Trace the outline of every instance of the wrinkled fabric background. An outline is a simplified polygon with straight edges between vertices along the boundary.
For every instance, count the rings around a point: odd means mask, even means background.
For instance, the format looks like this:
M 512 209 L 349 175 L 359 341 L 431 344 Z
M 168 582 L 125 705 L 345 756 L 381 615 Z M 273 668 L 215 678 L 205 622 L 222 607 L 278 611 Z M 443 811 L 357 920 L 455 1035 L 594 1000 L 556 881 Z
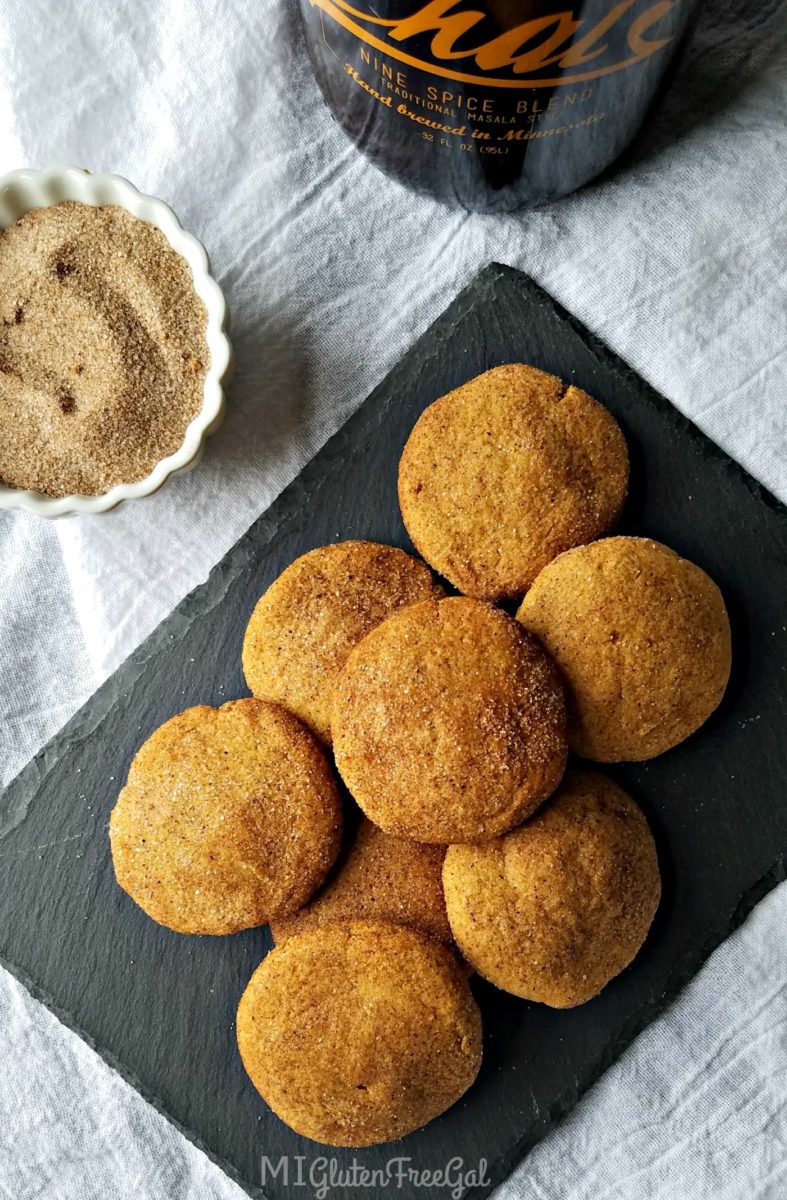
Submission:
M 481 266 L 494 259 L 525 269 L 780 498 L 787 501 L 787 400 L 785 385 L 787 206 L 785 11 L 777 0 L 710 0 L 678 80 L 625 166 L 615 177 L 541 212 L 494 218 L 452 212 L 411 195 L 367 166 L 328 118 L 309 73 L 292 4 L 282 0 L 25 0 L 0 0 L 0 169 L 68 163 L 117 172 L 168 201 L 207 246 L 232 308 L 237 367 L 227 418 L 200 467 L 152 499 L 105 517 L 49 523 L 19 514 L 0 513 L 0 769 L 6 782 L 213 565 Z M 498 1200 L 616 1200 L 620 1198 L 747 1200 L 787 1196 L 787 887 L 767 897 L 666 1013 L 654 1023 L 500 1190 Z M 240 1199 L 239 1189 L 9 976 L 0 971 L 0 1195 L 16 1200 Z

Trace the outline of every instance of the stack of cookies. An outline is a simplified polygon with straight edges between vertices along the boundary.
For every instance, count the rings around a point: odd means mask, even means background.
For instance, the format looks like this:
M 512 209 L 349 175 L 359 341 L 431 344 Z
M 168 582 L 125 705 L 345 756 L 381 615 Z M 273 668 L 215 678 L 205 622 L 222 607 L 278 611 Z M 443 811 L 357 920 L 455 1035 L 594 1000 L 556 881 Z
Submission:
M 260 599 L 248 625 L 242 663 L 252 698 L 187 710 L 158 729 L 139 750 L 110 821 L 112 851 L 118 882 L 154 920 L 183 933 L 222 934 L 270 922 L 276 945 L 249 981 L 238 1010 L 237 1037 L 243 1064 L 267 1104 L 298 1133 L 330 1145 L 364 1146 L 401 1137 L 442 1113 L 471 1086 L 481 1063 L 481 1021 L 467 978 L 473 971 L 512 994 L 561 1009 L 587 1002 L 632 961 L 647 934 L 661 894 L 653 835 L 635 801 L 603 773 L 567 763 L 569 752 L 598 763 L 649 759 L 672 748 L 700 727 L 722 699 L 730 668 L 730 630 L 721 592 L 702 570 L 659 543 L 635 537 L 608 537 L 628 493 L 628 457 L 624 437 L 610 414 L 589 395 L 531 367 L 511 364 L 488 372 L 430 405 L 413 428 L 400 463 L 399 500 L 406 529 L 425 563 L 395 548 L 357 540 L 315 549 L 289 566 Z

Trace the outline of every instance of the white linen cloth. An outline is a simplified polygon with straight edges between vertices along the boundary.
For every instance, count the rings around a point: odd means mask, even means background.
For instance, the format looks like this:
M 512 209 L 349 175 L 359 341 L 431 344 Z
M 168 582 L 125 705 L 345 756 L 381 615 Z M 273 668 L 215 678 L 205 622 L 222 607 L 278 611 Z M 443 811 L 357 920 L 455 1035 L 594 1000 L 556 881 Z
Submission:
M 118 173 L 167 200 L 206 244 L 232 307 L 237 369 L 226 420 L 197 471 L 169 483 L 158 496 L 105 517 L 48 523 L 26 515 L 0 513 L 0 723 L 0 766 L 6 782 L 225 552 L 478 269 L 493 259 L 524 268 L 781 499 L 787 500 L 787 413 L 784 382 L 787 154 L 784 10 L 777 0 L 710 0 L 685 65 L 659 114 L 640 139 L 637 161 L 615 177 L 539 212 L 494 218 L 449 211 L 388 181 L 355 152 L 324 111 L 298 36 L 293 4 L 275 0 L 0 0 L 0 170 L 65 162 Z M 765 900 L 678 999 L 500 1189 L 499 1200 L 656 1200 L 749 1200 L 787 1196 L 787 887 Z M 240 1190 L 5 973 L 0 972 L 0 1195 L 17 1200 L 133 1200 L 240 1199 Z

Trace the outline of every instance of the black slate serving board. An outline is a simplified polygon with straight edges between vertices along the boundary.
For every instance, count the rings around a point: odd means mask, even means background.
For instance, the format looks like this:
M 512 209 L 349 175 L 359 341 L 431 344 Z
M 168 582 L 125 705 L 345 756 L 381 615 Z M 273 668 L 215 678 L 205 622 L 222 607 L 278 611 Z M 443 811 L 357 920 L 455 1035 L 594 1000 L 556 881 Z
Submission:
M 486 1056 L 478 1083 L 450 1113 L 395 1146 L 327 1153 L 346 1166 L 354 1159 L 373 1170 L 402 1155 L 417 1169 L 437 1169 L 459 1155 L 469 1170 L 486 1158 L 488 1180 L 498 1182 L 666 1003 L 763 894 L 785 876 L 787 751 L 787 516 L 779 504 L 526 277 L 492 264 L 457 300 L 195 592 L 168 618 L 6 790 L 0 808 L 0 959 L 253 1195 L 292 1195 L 281 1175 L 261 1188 L 261 1156 L 305 1156 L 305 1167 L 327 1152 L 292 1133 L 269 1112 L 246 1078 L 235 1050 L 233 1021 L 240 991 L 270 944 L 266 929 L 222 939 L 180 937 L 153 924 L 114 884 L 106 830 L 108 815 L 137 745 L 163 720 L 192 703 L 218 704 L 245 691 L 239 660 L 244 627 L 259 593 L 297 554 L 337 538 L 369 538 L 409 547 L 397 508 L 395 482 L 399 452 L 419 412 L 433 399 L 489 366 L 520 359 L 554 372 L 598 396 L 618 418 L 629 440 L 633 485 L 622 528 L 662 539 L 707 569 L 723 588 L 733 623 L 735 671 L 722 708 L 697 736 L 652 763 L 611 770 L 642 804 L 656 833 L 665 881 L 664 898 L 651 934 L 637 961 L 594 1001 L 563 1013 L 517 1000 L 474 980 L 484 1019 Z M 407 1184 L 400 1189 L 335 1187 L 331 1197 L 448 1194 Z M 479 1198 L 492 1189 L 485 1183 L 464 1193 Z

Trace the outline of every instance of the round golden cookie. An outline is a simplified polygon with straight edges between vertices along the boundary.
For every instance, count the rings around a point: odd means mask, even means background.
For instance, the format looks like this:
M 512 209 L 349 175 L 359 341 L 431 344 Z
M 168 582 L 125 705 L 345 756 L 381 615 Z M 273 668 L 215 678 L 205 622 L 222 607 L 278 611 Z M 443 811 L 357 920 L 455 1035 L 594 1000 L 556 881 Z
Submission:
M 466 595 L 494 601 L 524 595 L 539 571 L 559 553 L 604 534 L 618 518 L 628 487 L 628 454 L 624 436 L 611 414 L 585 392 L 535 368 L 518 363 L 491 369 L 437 400 L 421 414 L 405 446 L 399 469 L 399 501 L 404 523 L 417 550 L 438 571 Z
M 352 922 L 308 930 L 295 936 L 269 954 L 252 977 L 240 1001 L 237 1017 L 238 1046 L 247 1073 L 269 1107 L 297 1133 L 327 1145 L 361 1147 L 395 1140 L 419 1128 L 452 1106 L 474 1082 L 481 1060 L 481 1018 L 455 954 L 440 943 L 405 927 L 381 922 Z
M 563 773 L 567 754 L 564 699 L 557 669 L 535 639 L 526 634 L 514 619 L 483 601 L 458 597 L 416 604 L 390 617 L 353 649 L 335 687 L 333 711 L 333 739 L 337 766 L 348 788 L 369 819 L 389 833 L 432 843 L 468 842 L 494 838 L 522 821 L 555 789 Z
M 392 612 L 411 603 L 443 594 L 434 582 L 428 566 L 397 548 L 365 541 L 347 541 L 318 548 L 295 560 L 272 584 L 258 602 L 248 626 L 243 647 L 243 667 L 248 687 L 256 697 L 282 703 L 304 721 L 325 743 L 330 744 L 330 701 L 332 686 L 351 648 Z
M 642 538 L 615 537 L 567 552 L 541 572 L 519 609 L 518 618 L 543 643 L 560 667 L 567 690 L 570 744 L 580 755 L 601 762 L 648 760 L 683 741 L 708 718 L 722 700 L 731 669 L 730 627 L 723 599 L 717 585 L 698 567 L 659 543 Z
M 324 886 L 303 909 L 292 915 L 271 921 L 271 931 L 277 945 L 305 929 L 357 919 L 383 920 L 405 925 L 449 943 L 452 937 L 446 914 L 442 885 L 442 867 L 445 854 L 444 847 L 415 842 L 388 834 L 363 817 L 353 838 Z
M 196 934 L 226 934 L 265 923 L 275 914 L 291 912 L 303 905 L 324 879 L 339 850 L 341 835 L 341 799 L 329 765 L 320 744 L 296 718 L 279 706 L 249 699 L 230 702 L 218 708 L 196 706 L 174 717 L 155 730 L 138 751 L 110 819 L 111 847 L 117 882 L 151 918 L 177 932 Z
M 660 877 L 655 845 L 644 816 L 632 799 L 609 779 L 591 772 L 569 772 L 555 795 L 525 824 L 496 841 L 480 846 L 449 847 L 442 875 L 450 923 L 459 949 L 477 972 L 504 991 L 557 1008 L 573 1007 L 592 998 L 633 960 L 649 929 L 660 898 Z

